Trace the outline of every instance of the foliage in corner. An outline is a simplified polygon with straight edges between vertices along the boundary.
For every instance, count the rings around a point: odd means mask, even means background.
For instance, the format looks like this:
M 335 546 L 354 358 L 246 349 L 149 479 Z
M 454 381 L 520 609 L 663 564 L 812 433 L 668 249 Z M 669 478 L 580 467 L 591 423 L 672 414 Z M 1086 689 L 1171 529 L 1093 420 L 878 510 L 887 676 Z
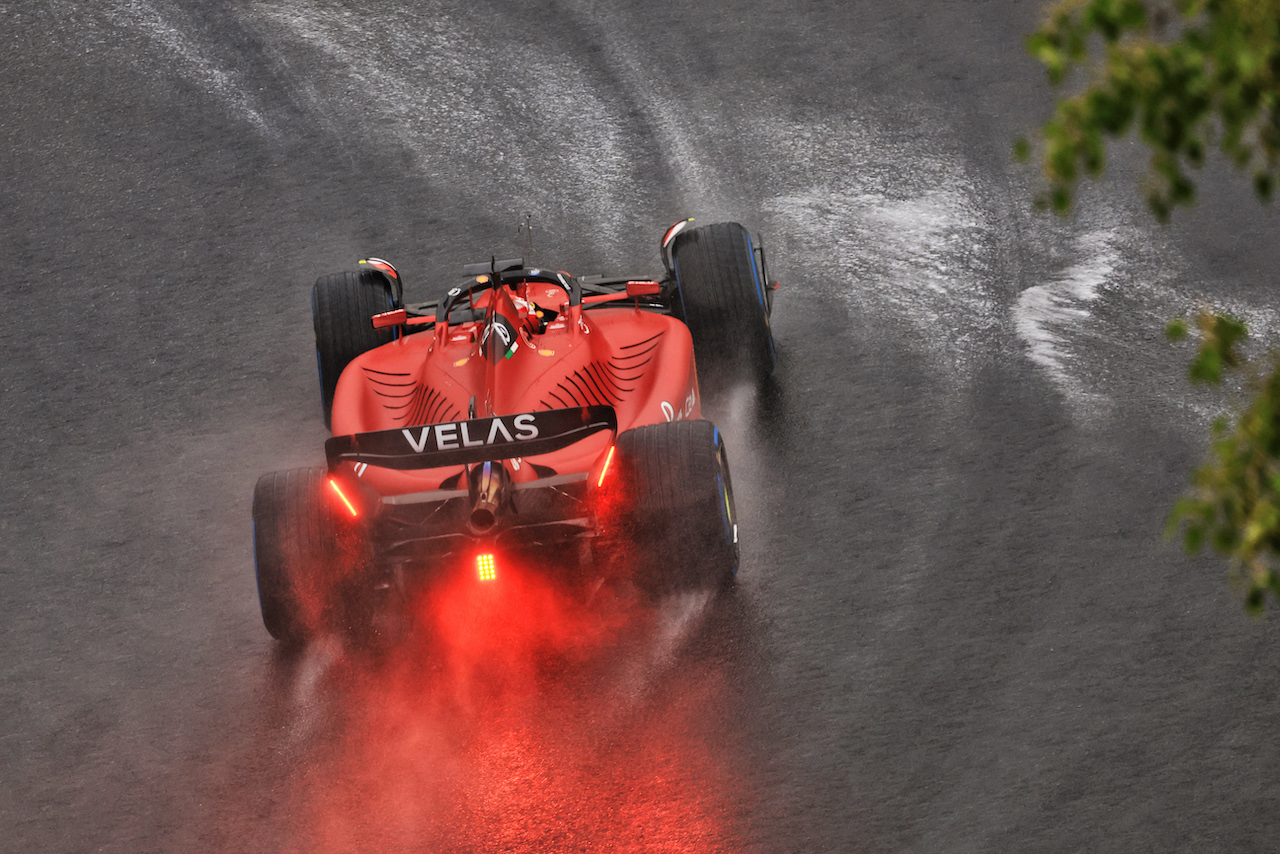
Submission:
M 1280 175 L 1280 0 L 1053 0 L 1046 22 L 1026 40 L 1027 51 L 1044 66 L 1053 87 L 1071 87 L 1071 93 L 1059 99 L 1035 146 L 1025 138 L 1015 142 L 1014 153 L 1021 160 L 1031 159 L 1034 147 L 1048 183 L 1036 206 L 1067 213 L 1082 176 L 1098 177 L 1106 167 L 1106 143 L 1134 133 L 1151 154 L 1150 173 L 1143 189 L 1156 219 L 1166 222 L 1176 208 L 1193 203 L 1196 189 L 1190 173 L 1202 166 L 1208 153 L 1216 148 L 1240 171 L 1250 175 L 1257 198 L 1268 202 Z M 1220 383 L 1226 370 L 1243 370 L 1253 395 L 1239 417 L 1215 421 L 1208 461 L 1194 473 L 1192 491 L 1173 508 L 1167 525 L 1170 535 L 1181 531 L 1187 549 L 1194 554 L 1207 546 L 1230 559 L 1250 613 L 1262 612 L 1268 589 L 1280 600 L 1280 356 L 1273 356 L 1268 371 L 1245 361 L 1238 349 L 1248 335 L 1244 323 L 1231 317 L 1204 312 L 1196 320 L 1201 343 L 1188 371 L 1193 382 Z M 1187 321 L 1173 321 L 1167 332 L 1175 341 L 1188 333 Z
M 1268 589 L 1280 599 L 1280 359 L 1274 359 L 1270 372 L 1254 381 L 1257 387 L 1251 403 L 1233 424 L 1223 417 L 1215 421 L 1209 459 L 1194 474 L 1192 491 L 1175 505 L 1168 520 L 1168 533 L 1173 536 L 1180 528 L 1187 551 L 1194 553 L 1207 546 L 1231 560 L 1249 613 L 1261 614 Z M 1245 339 L 1245 326 L 1238 320 L 1205 312 L 1199 316 L 1200 348 L 1189 370 L 1194 381 L 1220 383 L 1223 368 L 1241 366 L 1237 345 Z M 1185 336 L 1186 324 L 1176 320 L 1169 329 L 1171 339 Z
M 1059 100 L 1052 116 L 1042 128 L 1042 162 L 1048 188 L 1036 204 L 1062 212 L 1069 210 L 1080 175 L 1098 176 L 1105 168 L 1105 139 L 1123 137 L 1136 127 L 1139 137 L 1151 151 L 1151 173 L 1146 189 L 1147 202 L 1158 219 L 1166 221 L 1175 207 L 1192 203 L 1196 189 L 1188 170 L 1202 166 L 1207 151 L 1216 146 L 1239 170 L 1251 172 L 1256 195 L 1267 201 L 1280 175 L 1280 0 L 1059 0 L 1050 9 L 1048 21 L 1027 39 L 1027 51 L 1045 66 L 1051 84 L 1059 87 L 1081 71 L 1085 77 L 1082 91 Z M 1024 138 L 1015 144 L 1015 154 L 1022 160 L 1031 157 L 1032 145 Z

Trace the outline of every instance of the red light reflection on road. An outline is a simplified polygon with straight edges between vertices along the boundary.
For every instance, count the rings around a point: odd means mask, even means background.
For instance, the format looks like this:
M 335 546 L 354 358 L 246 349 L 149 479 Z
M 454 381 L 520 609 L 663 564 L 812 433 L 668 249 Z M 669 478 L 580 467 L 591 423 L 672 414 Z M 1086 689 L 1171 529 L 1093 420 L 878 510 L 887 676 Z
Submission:
M 692 684 L 669 685 L 677 676 L 654 664 L 661 617 L 649 607 L 615 601 L 588 606 L 535 574 L 504 565 L 498 584 L 478 584 L 473 573 L 431 593 L 421 605 L 421 624 L 430 627 L 430 641 L 406 645 L 375 665 L 346 658 L 326 677 L 332 706 L 310 741 L 296 776 L 294 815 L 298 816 L 297 850 L 328 852 L 371 851 L 527 851 L 714 852 L 740 849 L 726 816 L 736 788 L 726 758 L 716 752 L 706 708 L 723 703 L 724 682 L 705 672 Z

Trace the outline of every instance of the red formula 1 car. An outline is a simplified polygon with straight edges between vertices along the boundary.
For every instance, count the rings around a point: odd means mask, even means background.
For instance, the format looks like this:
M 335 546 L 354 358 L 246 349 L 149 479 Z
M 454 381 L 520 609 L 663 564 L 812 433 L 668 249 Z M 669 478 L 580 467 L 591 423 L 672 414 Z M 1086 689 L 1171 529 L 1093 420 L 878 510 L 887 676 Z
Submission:
M 662 239 L 663 278 L 582 277 L 498 259 L 466 268 L 467 279 L 437 303 L 404 304 L 399 273 L 383 260 L 362 261 L 360 271 L 320 277 L 312 293 L 323 411 L 335 435 L 325 443 L 327 466 L 264 474 L 255 487 L 253 510 L 257 583 L 265 627 L 278 639 L 297 643 L 319 632 L 351 627 L 440 574 L 466 571 L 480 582 L 499 583 L 504 566 L 532 564 L 584 580 L 625 576 L 648 595 L 731 581 L 738 565 L 738 528 L 724 445 L 718 430 L 701 416 L 702 392 L 764 379 L 774 366 L 771 302 L 762 243 L 736 222 L 695 227 L 690 219 L 671 226 Z

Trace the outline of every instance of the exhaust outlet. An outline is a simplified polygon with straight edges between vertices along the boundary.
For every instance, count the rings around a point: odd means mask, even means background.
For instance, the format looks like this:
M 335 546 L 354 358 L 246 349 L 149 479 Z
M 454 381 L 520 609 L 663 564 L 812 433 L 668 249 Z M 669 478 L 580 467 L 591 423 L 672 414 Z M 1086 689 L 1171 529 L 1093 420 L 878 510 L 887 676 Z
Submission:
M 489 461 L 473 466 L 468 473 L 468 480 L 471 509 L 468 519 L 468 526 L 473 534 L 480 535 L 490 533 L 497 525 L 501 508 L 506 500 L 510 479 L 505 467 L 501 463 Z

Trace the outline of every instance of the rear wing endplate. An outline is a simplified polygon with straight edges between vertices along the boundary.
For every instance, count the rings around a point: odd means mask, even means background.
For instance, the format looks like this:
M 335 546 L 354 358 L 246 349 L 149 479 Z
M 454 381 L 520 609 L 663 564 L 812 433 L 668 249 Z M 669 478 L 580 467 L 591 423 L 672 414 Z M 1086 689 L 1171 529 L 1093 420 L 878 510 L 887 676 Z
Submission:
M 601 431 L 617 432 L 617 415 L 612 406 L 588 406 L 491 417 L 332 437 L 324 445 L 330 470 L 347 462 L 404 470 L 433 468 L 544 454 L 559 450 Z

